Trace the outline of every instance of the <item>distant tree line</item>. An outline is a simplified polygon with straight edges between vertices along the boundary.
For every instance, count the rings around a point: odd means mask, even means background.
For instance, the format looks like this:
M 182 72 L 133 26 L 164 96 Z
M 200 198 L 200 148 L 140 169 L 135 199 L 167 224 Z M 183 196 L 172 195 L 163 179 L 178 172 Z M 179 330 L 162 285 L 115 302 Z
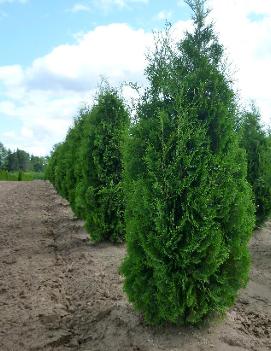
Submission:
M 85 220 L 87 229 L 94 241 L 109 240 L 116 242 L 127 240 L 127 254 L 120 269 L 124 277 L 124 289 L 134 307 L 144 315 L 146 321 L 151 324 L 160 324 L 170 322 L 176 324 L 197 324 L 213 313 L 222 313 L 234 303 L 239 289 L 245 286 L 248 280 L 250 259 L 248 244 L 254 228 L 269 218 L 271 210 L 271 134 L 262 127 L 259 113 L 254 105 L 246 111 L 241 111 L 224 58 L 224 49 L 214 32 L 213 24 L 206 20 L 209 12 L 205 7 L 206 0 L 186 0 L 193 13 L 194 30 L 177 43 L 172 41 L 169 28 L 157 37 L 154 53 L 150 55 L 146 73 L 148 85 L 130 117 L 119 92 L 109 87 L 101 90 L 92 108 L 81 111 L 64 142 L 55 147 L 49 160 L 46 175 L 61 195 L 69 200 L 75 213 Z
M 26 172 L 38 172 L 40 173 L 44 171 L 45 166 L 47 162 L 47 157 L 42 157 L 31 155 L 25 151 L 18 149 L 13 152 L 5 147 L 0 141 L 0 171 L 3 170 L 10 172 L 15 172 L 19 171 Z

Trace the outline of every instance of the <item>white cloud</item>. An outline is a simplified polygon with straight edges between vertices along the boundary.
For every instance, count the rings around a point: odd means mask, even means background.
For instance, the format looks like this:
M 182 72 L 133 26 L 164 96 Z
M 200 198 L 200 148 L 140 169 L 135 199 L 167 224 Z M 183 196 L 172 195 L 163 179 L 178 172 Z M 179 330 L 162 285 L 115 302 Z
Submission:
M 145 51 L 147 46 L 151 44 L 152 34 L 147 34 L 142 30 L 134 30 L 126 24 L 114 24 L 110 25 L 97 27 L 92 31 L 80 37 L 78 42 L 73 45 L 62 45 L 56 48 L 49 54 L 34 61 L 31 67 L 25 70 L 25 83 L 28 89 L 49 90 L 57 90 L 86 91 L 96 87 L 101 75 L 110 78 L 109 80 L 114 84 L 124 80 L 141 80 L 143 71 L 145 66 Z
M 240 91 L 241 95 L 243 99 L 254 99 L 256 103 L 259 107 L 264 121 L 270 124 L 271 120 L 271 103 L 270 99 L 271 63 L 271 1 L 263 0 L 209 0 L 209 5 L 212 10 L 211 15 L 214 19 L 215 27 L 219 34 L 219 37 L 224 44 L 227 50 L 226 52 L 229 59 L 233 64 L 233 70 L 236 81 L 236 85 Z
M 93 0 L 92 3 L 96 6 L 101 8 L 106 11 L 113 7 L 116 7 L 121 9 L 126 8 L 128 8 L 135 4 L 146 4 L 150 1 L 148 0 Z
M 102 75 L 107 78 L 111 84 L 116 85 L 124 81 L 142 81 L 145 64 L 145 56 L 146 48 L 152 45 L 152 33 L 145 33 L 143 29 L 135 30 L 125 24 L 113 24 L 105 26 L 100 26 L 91 31 L 80 36 L 74 45 L 61 45 L 45 56 L 34 60 L 31 66 L 25 69 L 18 65 L 0 67 L 0 82 L 4 88 L 5 97 L 0 103 L 0 113 L 21 122 L 22 126 L 21 131 L 15 135 L 0 135 L 0 140 L 9 147 L 21 146 L 31 153 L 35 147 L 37 153 L 48 153 L 54 143 L 61 141 L 65 136 L 67 130 L 80 107 L 84 101 L 90 102 Z
M 90 6 L 85 5 L 80 3 L 77 3 L 73 5 L 71 9 L 67 10 L 70 12 L 76 13 L 81 12 L 91 12 L 91 10 Z
M 48 153 L 53 144 L 63 140 L 68 129 L 71 124 L 73 115 L 75 116 L 84 98 L 87 100 L 87 93 L 83 94 L 69 93 L 55 94 L 52 92 L 42 92 L 32 90 L 24 93 L 22 100 L 17 100 L 13 102 L 7 101 L 0 103 L 0 113 L 8 116 L 14 120 L 16 119 L 21 125 L 21 129 L 15 133 L 11 130 L 1 135 L 0 140 L 6 145 L 12 149 L 19 147 L 24 149 L 29 152 L 39 153 L 44 155 Z
M 22 83 L 23 77 L 23 70 L 21 66 L 19 65 L 14 65 L 10 66 L 0 66 L 0 81 L 2 81 L 8 86 L 13 85 L 19 85 Z
M 172 16 L 172 12 L 170 11 L 163 10 L 161 11 L 154 17 L 158 20 L 162 21 L 169 20 Z
M 20 65 L 6 66 L 0 67 L 0 89 L 3 97 L 0 101 L 0 114 L 20 122 L 21 128 L 18 134 L 11 130 L 0 136 L 0 140 L 10 147 L 14 148 L 18 146 L 32 152 L 43 154 L 48 153 L 53 144 L 63 140 L 67 130 L 83 102 L 91 100 L 101 76 L 107 77 L 112 85 L 116 85 L 124 81 L 144 82 L 145 55 L 147 47 L 152 47 L 152 34 L 140 29 L 134 30 L 128 24 L 115 24 L 100 26 L 89 32 L 79 35 L 73 45 L 60 45 L 45 56 L 35 59 L 29 67 L 23 69 Z M 215 25 L 221 40 L 227 49 L 227 53 L 233 65 L 234 76 L 237 80 L 236 85 L 239 89 L 243 98 L 251 98 L 255 100 L 261 110 L 263 118 L 266 122 L 270 122 L 271 112 L 271 105 L 269 89 L 271 78 L 271 2 L 266 0 L 209 0 L 209 4 L 213 9 L 212 16 L 215 20 Z M 175 36 L 180 37 L 185 30 L 191 27 L 191 21 L 180 21 L 174 25 Z M 131 4 L 131 0 L 103 0 L 109 5 L 122 6 Z M 124 94 L 130 96 L 131 92 L 126 89 Z

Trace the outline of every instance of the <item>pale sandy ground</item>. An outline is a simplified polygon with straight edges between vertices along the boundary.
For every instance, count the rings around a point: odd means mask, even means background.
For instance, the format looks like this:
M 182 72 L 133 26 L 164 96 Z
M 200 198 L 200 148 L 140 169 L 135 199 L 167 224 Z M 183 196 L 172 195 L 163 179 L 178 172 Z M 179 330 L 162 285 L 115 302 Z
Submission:
M 52 186 L 48 182 L 36 181 L 34 182 L 0 182 L 0 351 L 48 350 L 139 351 L 177 351 L 216 350 L 220 351 L 271 350 L 271 221 L 262 229 L 256 232 L 250 246 L 253 263 L 250 282 L 247 288 L 241 292 L 239 299 L 223 321 L 217 321 L 200 329 L 171 327 L 153 328 L 145 326 L 142 319 L 128 303 L 122 291 L 122 279 L 118 273 L 118 267 L 125 253 L 125 247 L 106 244 L 95 246 L 89 243 L 81 222 L 74 217 L 67 203 L 57 195 Z

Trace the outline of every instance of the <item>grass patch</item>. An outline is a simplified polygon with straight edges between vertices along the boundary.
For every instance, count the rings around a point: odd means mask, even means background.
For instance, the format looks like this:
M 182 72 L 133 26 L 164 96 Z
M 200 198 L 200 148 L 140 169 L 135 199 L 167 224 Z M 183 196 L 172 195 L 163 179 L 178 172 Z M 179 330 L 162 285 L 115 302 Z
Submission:
M 44 179 L 44 173 L 36 172 L 16 172 L 0 171 L 0 181 L 16 181 L 20 180 L 23 181 L 42 180 Z

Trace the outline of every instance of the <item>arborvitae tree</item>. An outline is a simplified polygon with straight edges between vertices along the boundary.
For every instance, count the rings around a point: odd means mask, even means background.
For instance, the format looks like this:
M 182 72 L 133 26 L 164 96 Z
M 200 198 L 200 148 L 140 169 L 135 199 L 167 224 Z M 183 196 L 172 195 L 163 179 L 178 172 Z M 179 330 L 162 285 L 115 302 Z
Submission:
M 68 199 L 68 195 L 67 186 L 65 180 L 65 176 L 67 171 L 65 160 L 65 147 L 64 143 L 60 143 L 56 145 L 55 145 L 47 164 L 45 171 L 45 179 L 47 179 L 52 183 L 59 194 L 65 198 Z
M 54 146 L 45 169 L 45 178 L 47 179 L 56 187 L 55 171 L 57 160 L 57 155 L 59 148 L 60 144 L 59 144 L 54 145 Z
M 240 148 L 235 128 L 237 121 L 235 97 L 223 61 L 223 49 L 214 33 L 212 24 L 207 25 L 205 20 L 207 13 L 204 9 L 205 1 L 201 0 L 187 1 L 194 13 L 194 33 L 187 33 L 175 49 L 169 37 L 161 37 L 146 72 L 150 84 L 138 107 L 136 124 L 131 128 L 124 152 L 125 178 L 127 255 L 120 269 L 125 277 L 124 289 L 136 309 L 142 312 L 148 322 L 154 324 L 166 322 L 196 324 L 212 312 L 222 312 L 233 304 L 238 290 L 246 285 L 249 268 L 249 254 L 247 246 L 254 224 L 254 211 L 251 190 L 246 178 L 246 162 L 244 150 Z
M 82 144 L 82 159 L 85 165 L 82 165 L 84 173 L 83 176 L 83 182 L 79 191 L 86 191 L 85 195 L 86 227 L 94 241 L 109 240 L 115 242 L 122 241 L 124 236 L 123 214 L 124 212 L 122 174 L 121 149 L 125 131 L 128 125 L 129 117 L 122 100 L 116 91 L 107 87 L 101 89 L 96 103 L 89 114 L 89 127 L 85 133 L 86 136 Z
M 270 168 L 271 160 L 271 147 L 269 137 L 262 127 L 260 120 L 260 114 L 256 107 L 253 104 L 250 111 L 246 111 L 243 115 L 243 118 L 241 126 L 241 142 L 247 153 L 248 167 L 248 173 L 247 178 L 253 189 L 254 197 L 256 208 L 256 224 L 260 225 L 270 216 L 271 210 L 271 166 Z
M 113 88 L 105 87 L 100 90 L 97 100 L 92 109 L 85 109 L 80 111 L 79 117 L 75 120 L 74 125 L 69 131 L 64 143 L 58 146 L 53 153 L 48 164 L 46 175 L 56 188 L 59 193 L 70 201 L 71 205 L 77 216 L 86 220 L 86 227 L 94 241 L 109 240 L 116 242 L 122 241 L 124 236 L 123 216 L 124 212 L 122 177 L 121 149 L 125 132 L 129 122 L 129 117 L 122 100 L 117 92 Z
M 84 210 L 77 207 L 76 201 L 76 189 L 79 182 L 81 182 L 84 176 L 83 173 L 84 164 L 83 163 L 88 161 L 81 162 L 82 145 L 86 136 L 85 134 L 88 129 L 89 131 L 89 116 L 90 112 L 86 107 L 79 112 L 79 117 L 75 119 L 73 128 L 71 128 L 67 136 L 66 141 L 67 145 L 66 152 L 66 165 L 67 171 L 65 176 L 65 180 L 68 190 L 68 199 L 70 203 L 72 208 L 75 212 L 80 218 L 85 218 L 84 214 Z M 85 192 L 80 195 L 85 197 Z
M 74 121 L 74 125 L 68 132 L 64 142 L 55 145 L 48 161 L 45 172 L 45 178 L 49 180 L 54 186 L 58 192 L 70 202 L 72 208 L 78 217 L 82 218 L 86 218 L 85 201 L 84 199 L 86 191 L 80 193 L 80 200 L 77 192 L 76 194 L 78 185 L 84 178 L 84 169 L 87 159 L 82 160 L 82 149 L 81 145 L 85 142 L 86 135 L 86 131 L 89 130 L 89 111 L 86 109 L 82 109 L 79 114 L 79 115 Z M 79 201 L 83 206 L 77 206 Z

